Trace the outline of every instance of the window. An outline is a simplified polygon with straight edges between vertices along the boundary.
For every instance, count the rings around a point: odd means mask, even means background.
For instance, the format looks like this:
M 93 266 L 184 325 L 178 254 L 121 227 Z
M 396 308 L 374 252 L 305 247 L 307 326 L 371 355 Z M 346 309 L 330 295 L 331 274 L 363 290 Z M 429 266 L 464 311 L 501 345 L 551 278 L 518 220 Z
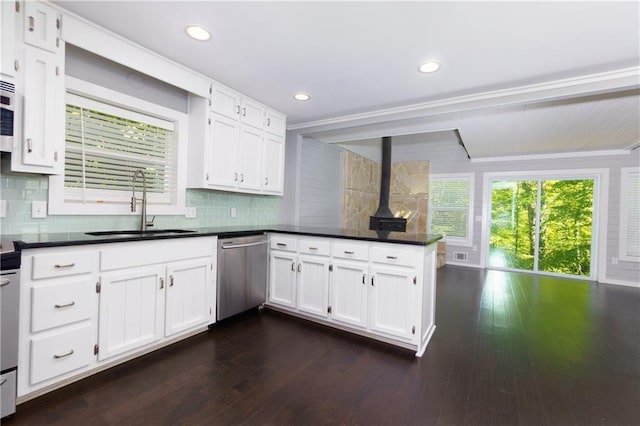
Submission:
M 620 248 L 619 259 L 625 261 L 640 261 L 640 168 L 632 167 L 627 168 L 622 168 L 621 175 L 621 202 L 620 206 L 621 212 L 620 239 Z
M 129 205 L 132 194 L 132 176 L 136 170 L 142 170 L 145 176 L 149 211 L 155 214 L 179 214 L 184 207 L 184 171 L 179 148 L 186 137 L 185 114 L 162 107 L 78 80 L 68 78 L 68 92 L 66 98 L 65 143 L 65 159 L 64 176 L 50 178 L 50 206 L 53 214 L 129 214 Z M 135 192 L 142 191 L 142 179 L 137 179 Z
M 442 234 L 447 242 L 453 245 L 472 246 L 472 218 L 474 178 L 473 174 L 443 174 L 430 176 L 428 221 L 430 233 Z

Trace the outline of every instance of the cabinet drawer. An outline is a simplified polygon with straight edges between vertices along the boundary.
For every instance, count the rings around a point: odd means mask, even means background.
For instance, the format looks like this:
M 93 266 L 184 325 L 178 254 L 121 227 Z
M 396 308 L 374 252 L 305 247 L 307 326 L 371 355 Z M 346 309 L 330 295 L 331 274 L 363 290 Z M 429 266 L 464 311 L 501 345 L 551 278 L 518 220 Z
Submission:
M 310 240 L 300 240 L 298 249 L 300 253 L 317 255 L 326 256 L 330 256 L 330 245 L 329 241 L 321 240 L 316 240 L 312 239 Z
M 371 259 L 373 262 L 411 267 L 415 266 L 416 254 L 415 252 L 407 250 L 401 250 L 390 248 L 372 247 L 371 254 Z
M 333 257 L 339 258 L 343 258 L 356 260 L 369 261 L 369 247 L 364 245 L 359 245 L 351 243 L 333 243 L 331 249 L 331 253 Z
M 32 316 L 31 331 L 36 332 L 63 325 L 87 319 L 91 317 L 92 305 L 92 295 L 95 290 L 95 283 L 88 280 L 73 282 L 43 287 L 34 287 L 31 289 L 32 293 Z
M 272 236 L 270 240 L 270 245 L 271 249 L 285 251 L 293 251 L 293 252 L 297 251 L 297 239 L 290 237 Z
M 31 338 L 30 381 L 32 385 L 81 368 L 89 365 L 92 359 L 95 339 L 91 332 L 91 326 L 87 324 L 73 330 L 40 338 Z
M 73 275 L 88 273 L 92 271 L 92 266 L 93 252 L 88 251 L 83 251 L 34 255 L 33 260 L 32 279 L 37 279 L 50 278 Z

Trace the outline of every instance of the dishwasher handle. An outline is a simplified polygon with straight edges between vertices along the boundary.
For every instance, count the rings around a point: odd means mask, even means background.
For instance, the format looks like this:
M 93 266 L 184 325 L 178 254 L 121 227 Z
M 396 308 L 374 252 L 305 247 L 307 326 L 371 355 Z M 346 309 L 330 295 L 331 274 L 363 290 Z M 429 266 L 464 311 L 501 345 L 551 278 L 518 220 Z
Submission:
M 227 244 L 223 243 L 221 247 L 223 249 L 230 249 L 248 247 L 262 245 L 267 244 L 268 240 L 263 240 L 261 241 L 249 243 L 235 244 Z

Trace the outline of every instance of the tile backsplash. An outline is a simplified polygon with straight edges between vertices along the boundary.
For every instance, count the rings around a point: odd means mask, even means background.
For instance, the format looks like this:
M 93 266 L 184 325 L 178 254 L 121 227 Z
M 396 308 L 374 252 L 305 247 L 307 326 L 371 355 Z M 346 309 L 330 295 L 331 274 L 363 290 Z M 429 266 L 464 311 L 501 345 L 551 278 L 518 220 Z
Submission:
M 37 175 L 10 174 L 0 173 L 0 199 L 5 200 L 7 205 L 6 217 L 0 219 L 0 233 L 4 235 L 9 234 L 25 234 L 55 232 L 72 232 L 120 229 L 136 229 L 139 224 L 139 215 L 97 216 L 57 215 L 39 219 L 31 218 L 31 201 L 46 201 L 48 196 L 48 177 Z M 195 228 L 225 226 L 272 225 L 277 224 L 279 197 L 219 192 L 206 190 L 187 190 L 186 200 L 187 206 L 196 208 L 196 218 L 186 218 L 182 216 L 157 216 L 155 220 L 155 228 Z M 230 212 L 231 207 L 236 207 L 236 217 L 232 219 Z

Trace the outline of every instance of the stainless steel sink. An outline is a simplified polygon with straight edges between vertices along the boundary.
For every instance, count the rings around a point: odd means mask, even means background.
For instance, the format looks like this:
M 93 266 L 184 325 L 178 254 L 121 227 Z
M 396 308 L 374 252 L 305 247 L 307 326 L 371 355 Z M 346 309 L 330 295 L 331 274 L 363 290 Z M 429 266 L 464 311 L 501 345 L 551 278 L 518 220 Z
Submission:
M 148 230 L 144 231 L 138 230 L 127 230 L 105 231 L 87 232 L 86 235 L 97 236 L 147 236 L 170 235 L 175 235 L 196 232 L 192 230 L 174 229 L 155 229 L 153 230 Z

